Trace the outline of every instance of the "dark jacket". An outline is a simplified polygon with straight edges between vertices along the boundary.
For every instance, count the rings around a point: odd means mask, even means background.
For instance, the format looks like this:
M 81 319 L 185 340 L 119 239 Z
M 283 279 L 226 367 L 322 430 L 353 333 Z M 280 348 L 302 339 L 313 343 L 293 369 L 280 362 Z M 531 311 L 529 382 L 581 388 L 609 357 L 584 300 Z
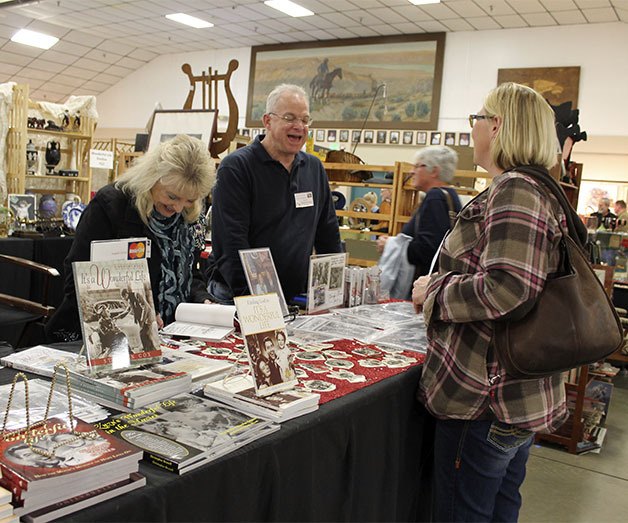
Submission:
M 46 325 L 46 337 L 49 342 L 74 340 L 82 337 L 79 319 L 72 267 L 72 261 L 89 261 L 91 241 L 117 239 L 136 237 L 148 237 L 152 242 L 152 253 L 148 263 L 154 302 L 158 309 L 158 292 L 161 275 L 161 266 L 162 256 L 151 230 L 142 221 L 131 198 L 111 184 L 101 188 L 84 211 L 78 224 L 72 246 L 64 262 L 64 286 L 65 296 L 55 314 Z M 205 282 L 195 264 L 190 301 L 201 302 L 209 298 Z

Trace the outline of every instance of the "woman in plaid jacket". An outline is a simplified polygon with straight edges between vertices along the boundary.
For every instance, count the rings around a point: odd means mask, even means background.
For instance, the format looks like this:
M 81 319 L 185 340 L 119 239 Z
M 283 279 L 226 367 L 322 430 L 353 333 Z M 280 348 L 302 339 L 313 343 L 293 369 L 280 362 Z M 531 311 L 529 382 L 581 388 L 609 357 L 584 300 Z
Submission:
M 522 85 L 506 82 L 490 92 L 478 114 L 470 115 L 474 145 L 474 161 L 492 176 L 492 184 L 462 210 L 452 231 L 445 239 L 440 252 L 438 273 L 420 278 L 414 283 L 413 300 L 417 308 L 422 307 L 428 329 L 429 347 L 419 389 L 419 398 L 436 418 L 435 465 L 436 521 L 516 521 L 521 503 L 519 488 L 524 479 L 526 463 L 535 432 L 554 431 L 563 423 L 567 415 L 563 378 L 560 374 L 540 379 L 522 380 L 508 376 L 498 362 L 491 342 L 495 322 L 506 317 L 520 306 L 537 298 L 548 275 L 556 271 L 559 261 L 560 221 L 566 226 L 564 213 L 555 198 L 547 194 L 534 179 L 517 171 L 517 166 L 532 165 L 550 168 L 556 163 L 557 139 L 552 108 L 537 92 Z

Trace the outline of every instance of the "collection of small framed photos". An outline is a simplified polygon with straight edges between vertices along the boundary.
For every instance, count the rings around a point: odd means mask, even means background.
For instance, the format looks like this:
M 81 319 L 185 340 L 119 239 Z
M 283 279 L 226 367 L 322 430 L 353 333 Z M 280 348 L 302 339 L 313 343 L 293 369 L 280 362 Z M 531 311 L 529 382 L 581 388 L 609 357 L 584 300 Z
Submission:
M 469 132 L 414 131 L 410 130 L 357 130 L 315 129 L 311 131 L 314 135 L 315 142 L 319 143 L 323 142 L 332 143 L 336 142 L 343 143 L 352 143 L 398 145 L 430 145 L 471 146 L 471 136 Z M 251 129 L 238 129 L 238 133 L 244 136 L 256 137 L 262 130 L 255 128 Z

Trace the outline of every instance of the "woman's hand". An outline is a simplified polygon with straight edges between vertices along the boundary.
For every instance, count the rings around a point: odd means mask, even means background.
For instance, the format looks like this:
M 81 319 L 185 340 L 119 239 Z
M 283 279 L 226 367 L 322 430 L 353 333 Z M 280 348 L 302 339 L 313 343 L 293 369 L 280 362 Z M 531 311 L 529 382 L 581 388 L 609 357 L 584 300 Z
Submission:
M 159 330 L 163 329 L 164 325 L 164 323 L 160 315 L 161 314 L 156 314 L 156 319 L 157 325 Z
M 416 314 L 421 313 L 423 304 L 425 302 L 425 298 L 428 284 L 429 286 L 430 276 L 420 276 L 413 284 L 412 296 L 412 300 Z
M 386 242 L 390 236 L 384 235 L 379 237 L 377 240 L 376 247 L 379 254 L 383 253 Z

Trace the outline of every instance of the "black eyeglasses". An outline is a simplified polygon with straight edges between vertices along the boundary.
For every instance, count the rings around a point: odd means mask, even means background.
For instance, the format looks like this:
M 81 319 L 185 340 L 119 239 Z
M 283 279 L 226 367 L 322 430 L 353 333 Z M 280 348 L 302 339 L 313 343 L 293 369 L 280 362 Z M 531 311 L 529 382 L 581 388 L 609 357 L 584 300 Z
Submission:
M 276 113 L 270 112 L 267 114 L 275 116 L 282 119 L 287 123 L 293 125 L 296 121 L 300 121 L 304 126 L 309 126 L 313 123 L 313 119 L 309 115 L 304 117 L 300 118 L 290 113 L 284 115 L 280 115 Z
M 474 114 L 470 114 L 469 117 L 469 123 L 472 129 L 474 126 L 474 124 L 476 120 L 487 119 L 492 118 L 491 116 L 487 115 Z

